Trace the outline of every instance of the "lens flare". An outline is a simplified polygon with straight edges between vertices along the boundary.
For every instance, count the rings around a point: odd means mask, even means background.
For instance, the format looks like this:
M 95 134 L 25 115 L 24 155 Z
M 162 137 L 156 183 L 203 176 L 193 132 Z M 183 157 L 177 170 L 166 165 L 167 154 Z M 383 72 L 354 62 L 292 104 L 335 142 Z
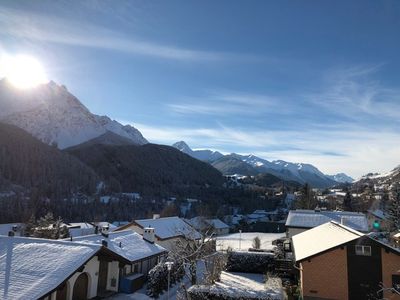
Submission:
M 37 59 L 33 57 L 25 55 L 19 55 L 15 56 L 5 56 L 1 59 L 0 64 L 0 74 L 7 78 L 10 83 L 16 87 L 22 89 L 32 88 L 40 84 L 46 83 L 48 80 L 45 71 L 43 67 Z

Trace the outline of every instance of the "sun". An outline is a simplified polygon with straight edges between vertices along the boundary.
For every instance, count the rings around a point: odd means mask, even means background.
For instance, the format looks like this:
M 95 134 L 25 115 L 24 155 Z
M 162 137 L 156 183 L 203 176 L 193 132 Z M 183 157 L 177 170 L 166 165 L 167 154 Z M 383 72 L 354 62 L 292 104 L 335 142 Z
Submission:
M 32 88 L 40 84 L 48 82 L 46 74 L 44 69 L 40 62 L 35 58 L 31 56 L 23 55 L 18 55 L 14 56 L 7 56 L 2 58 L 0 62 L 1 66 L 1 73 L 7 78 L 10 83 L 16 87 L 21 89 L 25 89 Z

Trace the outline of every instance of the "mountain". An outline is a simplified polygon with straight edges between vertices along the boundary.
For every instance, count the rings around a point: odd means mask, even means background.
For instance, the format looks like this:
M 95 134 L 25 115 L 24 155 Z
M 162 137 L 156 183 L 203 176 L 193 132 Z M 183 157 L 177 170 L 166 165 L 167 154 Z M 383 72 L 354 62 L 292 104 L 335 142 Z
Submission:
M 202 150 L 192 150 L 183 140 L 172 145 L 173 147 L 190 156 L 199 160 L 209 162 L 213 162 L 223 157 L 224 155 L 217 151 L 207 150 L 208 149 Z
M 99 178 L 95 172 L 73 156 L 63 152 L 56 148 L 43 143 L 18 127 L 0 122 L 0 182 L 3 181 L 20 186 L 28 190 L 35 189 L 37 195 L 60 199 L 62 197 L 70 195 L 74 191 L 90 193 L 94 192 Z
M 76 97 L 69 93 L 65 86 L 61 86 L 52 81 L 47 84 L 40 85 L 35 88 L 23 90 L 15 88 L 4 78 L 0 83 L 0 121 L 17 126 L 25 130 L 45 143 L 51 145 L 56 145 L 61 149 L 77 145 L 102 135 L 109 131 L 129 139 L 135 144 L 142 145 L 147 143 L 147 141 L 136 128 L 129 125 L 123 125 L 112 119 L 106 116 L 99 116 L 91 113 Z
M 96 144 L 92 142 L 88 142 L 65 150 L 64 151 L 76 157 L 89 166 L 104 180 L 110 184 L 113 191 L 133 191 L 142 193 L 148 195 L 163 196 L 167 196 L 172 194 L 185 196 L 197 194 L 208 187 L 221 187 L 224 181 L 222 174 L 217 170 L 208 164 L 200 161 L 182 153 L 173 147 L 153 144 L 137 145 L 122 145 L 118 146 L 112 145 Z
M 211 165 L 217 169 L 225 175 L 232 175 L 236 174 L 240 175 L 253 176 L 261 173 L 258 170 L 252 166 L 238 158 L 233 155 L 227 155 L 211 163 Z
M 325 175 L 327 176 L 333 180 L 339 183 L 351 183 L 355 180 L 353 178 L 349 176 L 344 173 L 339 173 L 335 175 Z
M 225 156 L 218 152 L 212 152 L 211 150 L 201 150 L 202 152 L 192 150 L 185 142 L 182 141 L 174 144 L 173 146 L 183 152 L 193 157 L 210 163 L 225 175 L 237 174 L 250 176 L 267 173 L 286 181 L 294 181 L 303 184 L 307 182 L 314 187 L 319 188 L 323 188 L 335 185 L 337 183 L 335 180 L 319 171 L 316 167 L 310 164 L 288 162 L 281 160 L 276 160 L 271 162 L 253 155 L 241 155 L 233 153 Z M 205 152 L 209 154 L 212 153 L 217 153 L 216 157 L 210 155 L 203 157 L 199 154 Z

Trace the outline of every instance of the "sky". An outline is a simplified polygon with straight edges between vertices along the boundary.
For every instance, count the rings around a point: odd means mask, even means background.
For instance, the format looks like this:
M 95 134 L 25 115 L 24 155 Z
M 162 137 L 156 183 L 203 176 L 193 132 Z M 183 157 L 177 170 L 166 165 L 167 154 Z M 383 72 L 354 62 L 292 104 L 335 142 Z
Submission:
M 293 162 L 311 163 L 327 174 L 344 172 L 356 178 L 369 172 L 387 172 L 400 164 L 400 1 L 394 1 L 195 1 L 53 1 L 20 1 L 3 0 L 0 4 L 0 55 L 21 54 L 34 56 L 42 63 L 49 79 L 64 85 L 94 113 L 104 115 L 138 128 L 150 142 L 170 145 L 183 139 L 193 148 L 218 150 L 224 153 L 254 154 L 269 160 L 280 159 Z

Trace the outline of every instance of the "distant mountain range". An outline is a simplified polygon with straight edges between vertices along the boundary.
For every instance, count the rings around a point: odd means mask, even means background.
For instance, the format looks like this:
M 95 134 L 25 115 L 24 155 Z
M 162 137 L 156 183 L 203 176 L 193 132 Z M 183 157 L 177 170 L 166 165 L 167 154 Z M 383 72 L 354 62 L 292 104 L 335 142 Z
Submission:
M 69 93 L 65 86 L 61 86 L 52 81 L 47 84 L 40 85 L 34 89 L 23 90 L 15 88 L 5 79 L 0 80 L 0 121 L 20 127 L 47 144 L 55 144 L 61 149 L 77 145 L 102 135 L 108 132 L 112 132 L 127 139 L 131 140 L 133 144 L 142 145 L 148 143 L 147 141 L 137 129 L 129 125 L 123 125 L 112 119 L 106 116 L 99 116 L 91 113 L 76 97 Z
M 230 175 L 237 174 L 251 176 L 259 174 L 268 173 L 287 181 L 295 181 L 303 184 L 307 182 L 314 187 L 322 188 L 332 186 L 338 183 L 349 182 L 353 182 L 352 178 L 343 173 L 335 175 L 325 175 L 314 166 L 310 164 L 286 162 L 282 160 L 270 161 L 263 159 L 253 155 L 241 155 L 233 153 L 228 155 L 224 155 L 217 151 L 205 150 L 193 150 L 183 141 L 179 141 L 172 146 L 195 158 L 208 162 L 223 173 L 225 175 Z
M 253 155 L 241 155 L 235 154 L 225 155 L 217 151 L 207 150 L 193 150 L 183 141 L 176 143 L 172 147 L 150 144 L 137 129 L 129 125 L 123 125 L 107 116 L 100 116 L 92 113 L 73 95 L 63 85 L 59 85 L 52 81 L 47 84 L 40 85 L 33 89 L 23 90 L 14 87 L 4 78 L 0 83 L 0 122 L 14 125 L 27 132 L 44 143 L 64 151 L 49 157 L 62 157 L 64 153 L 68 153 L 79 158 L 88 168 L 88 172 L 94 172 L 94 177 L 110 179 L 120 189 L 142 190 L 145 184 L 153 185 L 163 189 L 169 184 L 177 184 L 181 186 L 196 185 L 214 185 L 208 179 L 213 179 L 215 184 L 221 184 L 221 175 L 216 169 L 225 174 L 231 174 L 254 175 L 267 173 L 287 181 L 295 181 L 302 184 L 308 182 L 315 187 L 327 187 L 341 181 L 352 180 L 347 175 L 341 174 L 330 176 L 325 175 L 312 165 L 300 163 L 296 164 L 279 160 L 270 162 Z M 125 182 L 125 178 L 119 175 L 124 174 L 129 177 L 130 171 L 135 178 L 130 185 Z M 119 162 L 119 168 L 115 169 L 115 162 Z M 199 181 L 195 177 L 195 169 L 198 173 Z M 190 156 L 189 161 L 182 152 Z M 159 179 L 162 173 L 165 179 Z M 118 176 L 116 169 L 120 172 Z M 139 173 L 143 174 L 141 179 Z

